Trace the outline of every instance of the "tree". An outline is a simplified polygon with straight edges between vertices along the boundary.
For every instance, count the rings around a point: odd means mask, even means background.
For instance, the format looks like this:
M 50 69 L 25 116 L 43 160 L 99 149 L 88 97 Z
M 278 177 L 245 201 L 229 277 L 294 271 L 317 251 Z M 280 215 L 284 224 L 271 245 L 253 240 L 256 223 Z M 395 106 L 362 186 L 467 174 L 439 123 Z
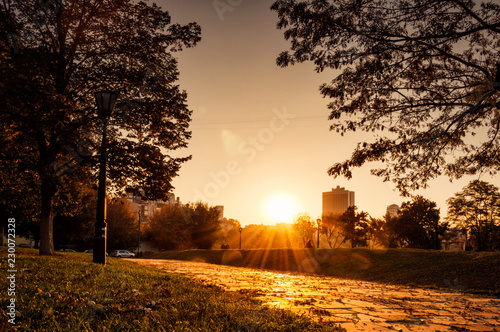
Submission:
M 447 201 L 448 207 L 447 219 L 451 222 L 457 224 L 467 230 L 474 237 L 477 244 L 477 249 L 482 250 L 494 250 L 500 241 L 500 191 L 496 186 L 480 180 L 475 180 L 471 182 Z
M 307 247 L 308 242 L 312 243 L 314 234 L 316 232 L 316 228 L 315 223 L 312 219 L 308 214 L 301 214 L 296 217 L 294 224 L 292 226 L 292 230 L 299 236 L 303 243 L 304 247 Z
M 368 225 L 367 221 L 368 215 L 366 212 L 356 212 L 357 208 L 356 206 L 349 206 L 345 212 L 339 217 L 339 224 L 340 228 L 339 230 L 343 237 L 342 244 L 349 241 L 352 249 L 358 246 L 367 246 L 367 233 Z
M 400 227 L 399 218 L 400 214 L 397 216 L 393 216 L 388 212 L 383 216 L 384 222 L 384 226 L 386 241 L 385 245 L 389 248 L 397 248 L 404 247 L 406 243 L 403 237 L 399 235 Z
M 8 139 L 23 149 L 14 161 L 19 171 L 29 170 L 39 191 L 40 254 L 47 255 L 53 254 L 53 204 L 62 183 L 72 176 L 74 168 L 95 166 L 97 158 L 92 155 L 102 131 L 95 109 L 92 92 L 107 89 L 120 91 L 121 96 L 109 128 L 109 176 L 111 187 L 115 192 L 129 191 L 146 199 L 164 199 L 172 187 L 171 182 L 183 163 L 191 157 L 172 158 L 166 153 L 186 146 L 191 134 L 188 130 L 191 112 L 186 105 L 187 96 L 176 83 L 178 76 L 177 62 L 172 53 L 195 45 L 200 39 L 200 27 L 193 22 L 183 26 L 171 23 L 169 13 L 154 5 L 128 0 L 47 0 L 18 0 L 0 3 L 0 99 L 3 109 L 0 115 L 0 121 L 11 133 Z M 6 186 L 16 186 L 14 177 Z M 2 140 L 1 149 L 8 145 Z
M 331 249 L 335 248 L 342 243 L 338 240 L 341 236 L 339 231 L 340 227 L 339 218 L 340 220 L 340 215 L 336 214 L 324 214 L 322 217 L 321 229 L 323 234 L 326 236 L 327 242 Z
M 387 246 L 387 233 L 385 227 L 385 223 L 384 219 L 379 219 L 370 217 L 367 224 L 367 233 L 366 233 L 369 246 L 373 249 L 379 245 L 382 246 Z
M 107 237 L 107 243 L 108 251 L 110 251 L 121 249 L 127 249 L 138 246 L 139 234 L 138 215 L 132 211 L 130 202 L 124 198 L 113 200 L 107 203 L 107 220 L 108 224 Z
M 321 95 L 331 98 L 330 109 L 331 130 L 344 134 L 356 131 L 376 132 L 380 134 L 374 141 L 359 143 L 349 159 L 334 164 L 328 171 L 329 175 L 351 178 L 353 169 L 372 161 L 382 161 L 386 167 L 371 170 L 373 174 L 395 182 L 401 193 L 406 195 L 412 190 L 427 186 L 429 180 L 441 175 L 455 178 L 479 172 L 495 173 L 499 170 L 500 132 L 500 117 L 498 113 L 500 81 L 500 60 L 497 52 L 500 47 L 500 5 L 496 0 L 482 1 L 478 4 L 471 0 L 376 0 L 370 1 L 348 0 L 331 1 L 323 0 L 276 0 L 271 8 L 279 14 L 278 28 L 285 30 L 284 38 L 291 41 L 290 51 L 281 52 L 276 63 L 283 67 L 309 61 L 313 62 L 318 73 L 326 69 L 340 70 L 339 74 L 329 83 L 320 86 Z
M 441 249 L 440 238 L 446 231 L 449 225 L 446 222 L 440 223 L 439 211 L 436 207 L 436 203 L 429 200 L 421 196 L 415 196 L 412 200 L 402 203 L 399 216 L 391 219 L 391 221 L 387 226 L 392 233 L 397 235 L 397 240 L 393 239 L 393 243 L 398 243 L 402 246 L 406 246 L 411 248 L 430 249 Z
M 217 240 L 217 237 L 220 231 L 220 226 L 222 217 L 219 210 L 215 207 L 201 202 L 189 205 L 190 213 L 190 219 L 192 224 L 191 239 L 195 248 L 200 249 L 211 249 Z
M 68 247 L 72 249 L 88 249 L 93 248 L 93 242 L 92 237 L 94 233 L 95 215 L 97 204 L 97 192 L 90 183 L 90 177 L 79 183 L 71 183 L 60 189 L 55 201 L 54 208 L 55 211 L 53 220 L 54 226 L 54 243 L 55 247 Z M 79 190 L 71 190 L 74 188 L 80 186 Z M 108 229 L 108 239 L 110 238 Z
M 191 247 L 191 221 L 189 218 L 189 211 L 187 206 L 176 204 L 169 204 L 162 207 L 160 211 L 155 211 L 149 218 L 146 231 L 146 237 L 154 241 L 159 249 L 176 250 L 187 249 Z
M 227 244 L 231 248 L 238 248 L 239 240 L 239 236 L 240 234 L 239 229 L 241 228 L 241 224 L 238 220 L 230 218 L 223 218 L 220 224 L 220 233 L 217 239 L 221 242 L 217 244 L 219 245 Z

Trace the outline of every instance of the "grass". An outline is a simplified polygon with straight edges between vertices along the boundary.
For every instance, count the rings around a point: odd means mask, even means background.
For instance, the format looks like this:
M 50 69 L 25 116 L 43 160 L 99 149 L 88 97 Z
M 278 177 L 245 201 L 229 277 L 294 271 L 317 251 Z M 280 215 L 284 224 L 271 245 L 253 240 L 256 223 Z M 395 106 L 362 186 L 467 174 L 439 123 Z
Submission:
M 187 332 L 202 331 L 345 331 L 341 327 L 313 322 L 308 317 L 296 315 L 284 310 L 261 306 L 251 299 L 241 294 L 226 292 L 214 285 L 205 285 L 182 276 L 140 266 L 132 262 L 113 258 L 109 258 L 105 267 L 91 262 L 92 255 L 75 253 L 58 253 L 55 257 L 39 256 L 35 250 L 16 248 L 16 262 L 15 296 L 17 316 L 15 322 L 16 331 L 183 331 Z M 0 331 L 7 331 L 12 327 L 8 321 L 7 308 L 10 299 L 4 290 L 0 295 L 2 305 L 1 314 Z M 0 249 L 2 270 L 7 271 L 7 250 Z M 6 277 L 1 277 L 0 286 L 3 290 L 8 288 Z
M 147 258 L 187 260 L 273 270 L 310 273 L 340 278 L 361 280 L 408 286 L 451 289 L 465 292 L 486 294 L 500 296 L 500 252 L 461 252 L 402 249 L 380 250 L 360 249 L 290 249 L 222 250 L 191 250 L 179 252 L 162 252 Z

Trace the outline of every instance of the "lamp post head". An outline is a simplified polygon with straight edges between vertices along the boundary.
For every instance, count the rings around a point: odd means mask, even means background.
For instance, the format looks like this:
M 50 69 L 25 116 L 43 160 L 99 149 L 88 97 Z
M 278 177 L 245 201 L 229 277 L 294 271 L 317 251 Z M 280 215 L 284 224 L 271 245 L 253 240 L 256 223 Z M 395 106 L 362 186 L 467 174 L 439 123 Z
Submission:
M 109 118 L 111 115 L 116 102 L 118 98 L 119 94 L 118 92 L 110 91 L 100 91 L 95 93 L 95 97 L 98 109 L 99 117 L 104 118 Z

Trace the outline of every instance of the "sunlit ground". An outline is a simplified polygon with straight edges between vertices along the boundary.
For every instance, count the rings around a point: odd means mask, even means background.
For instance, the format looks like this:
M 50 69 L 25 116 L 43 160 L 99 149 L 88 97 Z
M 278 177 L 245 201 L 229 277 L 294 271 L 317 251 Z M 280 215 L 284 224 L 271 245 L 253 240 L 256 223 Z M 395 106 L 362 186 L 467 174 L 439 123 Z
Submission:
M 461 294 L 458 292 L 433 290 L 387 285 L 369 282 L 345 280 L 318 276 L 271 272 L 251 269 L 182 261 L 158 260 L 147 260 L 136 260 L 139 263 L 171 272 L 181 273 L 209 284 L 217 285 L 229 291 L 236 291 L 254 298 L 264 304 L 303 313 L 318 319 L 338 322 L 349 331 L 495 331 L 500 329 L 500 299 Z

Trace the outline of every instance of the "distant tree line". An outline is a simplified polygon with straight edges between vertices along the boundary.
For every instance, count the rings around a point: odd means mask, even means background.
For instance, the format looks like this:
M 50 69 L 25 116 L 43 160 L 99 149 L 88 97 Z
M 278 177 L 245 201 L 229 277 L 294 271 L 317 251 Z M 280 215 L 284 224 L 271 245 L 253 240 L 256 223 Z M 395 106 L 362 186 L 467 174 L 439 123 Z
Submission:
M 417 195 L 413 200 L 403 203 L 397 216 L 391 216 L 388 212 L 382 219 L 372 218 L 365 211 L 358 212 L 356 206 L 350 206 L 343 214 L 329 214 L 323 215 L 321 223 L 321 231 L 326 237 L 328 245 L 332 248 L 347 244 L 353 247 L 372 247 L 381 246 L 391 248 L 397 248 L 406 247 L 426 249 L 440 249 L 440 237 L 448 228 L 448 222 L 440 222 L 439 213 L 435 203 Z
M 122 249 L 137 250 L 139 243 L 139 235 L 141 240 L 153 242 L 158 249 L 169 250 L 189 249 L 193 248 L 202 249 L 210 249 L 221 243 L 226 243 L 239 234 L 238 230 L 241 226 L 237 220 L 221 218 L 219 209 L 204 203 L 174 204 L 165 205 L 161 210 L 155 211 L 148 217 L 141 216 L 141 234 L 139 234 L 138 214 L 132 210 L 131 204 L 126 198 L 109 199 L 107 205 L 107 252 Z M 78 201 L 69 198 L 65 201 L 73 207 L 54 216 L 55 249 L 73 249 L 79 251 L 93 248 L 94 229 L 97 194 L 95 189 L 89 188 L 81 192 Z M 35 241 L 35 248 L 40 223 L 36 220 L 22 220 L 18 225 L 17 234 Z M 233 242 L 232 247 L 237 248 Z
M 195 248 L 198 249 L 212 249 L 216 243 L 222 237 L 221 228 L 223 220 L 219 210 L 216 207 L 200 202 L 187 204 L 173 204 L 164 206 L 160 211 L 156 211 L 149 217 L 149 221 L 145 233 L 146 239 L 154 242 L 160 250 L 175 250 Z M 234 228 L 239 229 L 239 222 L 232 220 L 228 222 L 233 224 L 230 228 L 234 234 Z
M 322 244 L 331 248 L 345 247 L 442 249 L 442 243 L 460 239 L 467 250 L 500 250 L 500 189 L 484 181 L 474 180 L 448 200 L 447 218 L 442 220 L 435 203 L 421 196 L 416 196 L 410 201 L 402 203 L 397 215 L 386 214 L 383 218 L 374 218 L 354 206 L 337 215 L 323 215 L 319 222 Z M 170 204 L 154 212 L 141 223 L 141 240 L 153 243 L 159 250 L 218 249 L 224 244 L 235 250 L 239 247 L 240 223 L 233 219 L 220 218 L 219 210 L 202 202 L 185 204 Z M 89 249 L 93 248 L 93 235 L 95 219 L 96 189 L 86 185 L 74 198 L 75 193 L 68 192 L 56 206 L 61 212 L 54 217 L 55 248 Z M 296 219 L 290 232 L 281 226 L 248 225 L 243 231 L 243 248 L 316 247 L 318 223 L 307 214 L 301 214 Z M 139 238 L 139 228 L 137 214 L 133 212 L 127 199 L 122 198 L 109 201 L 107 206 L 108 238 L 108 252 L 117 249 L 137 249 Z M 39 228 L 36 218 L 19 220 L 16 230 L 18 234 L 36 241 Z
M 386 214 L 383 218 L 374 218 L 364 211 L 358 212 L 356 206 L 351 206 L 343 214 L 329 214 L 323 215 L 321 220 L 320 231 L 330 248 L 335 248 L 347 245 L 353 248 L 358 247 L 371 247 L 437 249 L 442 249 L 442 240 L 452 240 L 455 237 L 464 237 L 464 249 L 471 250 L 500 250 L 500 190 L 496 187 L 483 181 L 474 180 L 448 200 L 448 211 L 446 220 L 440 220 L 440 212 L 435 203 L 421 196 L 415 196 L 411 201 L 403 202 L 397 215 Z M 305 246 L 309 241 L 314 242 L 317 226 L 308 215 L 300 215 L 296 219 L 293 229 Z

